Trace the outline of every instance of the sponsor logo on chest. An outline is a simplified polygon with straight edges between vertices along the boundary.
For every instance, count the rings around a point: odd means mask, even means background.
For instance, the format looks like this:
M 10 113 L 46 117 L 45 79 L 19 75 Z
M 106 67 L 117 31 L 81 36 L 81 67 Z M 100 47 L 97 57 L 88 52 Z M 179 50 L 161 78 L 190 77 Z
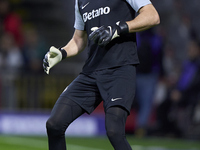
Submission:
M 103 8 L 102 6 L 101 8 L 94 10 L 94 8 L 91 12 L 87 12 L 83 13 L 83 21 L 85 22 L 89 20 L 93 19 L 102 15 L 106 15 L 110 13 L 110 7 L 106 6 L 106 7 Z

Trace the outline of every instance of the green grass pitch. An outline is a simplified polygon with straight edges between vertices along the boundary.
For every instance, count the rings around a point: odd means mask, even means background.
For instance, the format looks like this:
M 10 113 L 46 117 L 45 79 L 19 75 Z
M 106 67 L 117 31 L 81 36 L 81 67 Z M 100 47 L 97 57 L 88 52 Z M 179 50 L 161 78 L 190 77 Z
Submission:
M 200 150 L 200 142 L 198 141 L 192 141 L 176 139 L 156 138 L 137 138 L 132 136 L 128 136 L 127 138 L 133 149 L 134 150 Z M 12 136 L 0 135 L 0 150 L 48 150 L 48 148 L 47 137 L 23 136 Z M 108 140 L 106 137 L 67 137 L 66 140 L 68 150 L 113 150 L 113 149 Z

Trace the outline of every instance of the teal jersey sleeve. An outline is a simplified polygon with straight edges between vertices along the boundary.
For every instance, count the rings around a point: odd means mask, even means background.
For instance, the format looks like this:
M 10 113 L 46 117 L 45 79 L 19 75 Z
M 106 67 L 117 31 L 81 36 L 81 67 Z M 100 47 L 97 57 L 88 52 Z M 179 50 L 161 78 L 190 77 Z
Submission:
M 85 24 L 79 10 L 78 1 L 79 0 L 76 0 L 75 5 L 75 19 L 74 28 L 80 30 L 84 30 L 85 26 Z M 149 0 L 126 0 L 135 11 L 138 12 L 138 10 L 142 7 L 146 5 L 151 4 L 151 1 Z
M 151 4 L 151 1 L 149 0 L 126 0 L 137 13 L 138 11 L 141 7 L 142 7 L 146 5 Z
M 84 23 L 79 10 L 78 4 L 78 0 L 76 0 L 75 7 L 75 19 L 74 28 L 80 30 L 84 30 L 85 24 L 86 23 Z

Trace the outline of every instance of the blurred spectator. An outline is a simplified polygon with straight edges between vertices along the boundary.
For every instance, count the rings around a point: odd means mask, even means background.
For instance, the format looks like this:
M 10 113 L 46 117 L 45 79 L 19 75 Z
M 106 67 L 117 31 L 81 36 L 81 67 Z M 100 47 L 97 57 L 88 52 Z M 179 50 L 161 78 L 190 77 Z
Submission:
M 42 61 L 43 57 L 48 49 L 45 42 L 44 41 L 39 35 L 37 30 L 33 27 L 29 27 L 24 30 L 24 34 L 25 40 L 24 45 L 22 49 L 25 65 L 25 70 L 27 74 L 27 70 L 30 73 L 39 73 L 43 72 L 42 63 Z
M 1 36 L 0 41 L 0 69 L 1 71 L 0 76 L 2 87 L 2 106 L 8 108 L 8 109 L 12 109 L 16 107 L 16 91 L 15 87 L 14 82 L 16 78 L 19 74 L 20 72 L 20 68 L 21 68 L 23 64 L 23 60 L 20 49 L 19 48 L 16 44 L 14 38 L 12 34 L 8 33 L 5 33 Z
M 163 101 L 157 109 L 157 111 L 158 127 L 156 132 L 155 133 L 155 134 L 166 135 L 172 135 L 177 137 L 181 137 L 185 135 L 186 134 L 191 134 L 191 130 L 189 131 L 190 126 L 195 123 L 195 110 L 196 112 L 200 111 L 198 110 L 200 103 L 200 76 L 199 78 L 200 70 L 200 46 L 198 42 L 194 40 L 191 40 L 188 44 L 187 50 L 188 49 L 187 55 L 188 57 L 183 64 L 178 80 L 176 84 L 172 83 L 171 86 L 168 82 L 168 94 L 164 102 Z M 200 135 L 200 131 L 198 134 Z
M 16 44 L 15 40 L 12 34 L 8 33 L 4 33 L 1 37 L 0 42 L 0 56 L 1 54 L 0 66 L 4 73 L 9 73 L 13 75 L 14 75 L 18 72 L 20 67 L 22 67 L 23 63 L 23 58 L 21 54 L 21 52 L 19 48 Z
M 44 56 L 48 49 L 44 40 L 45 39 L 42 39 L 37 30 L 33 26 L 29 26 L 26 28 L 24 28 L 24 45 L 22 49 L 24 64 L 23 76 L 24 75 L 29 77 L 30 81 L 28 81 L 32 84 L 27 84 L 26 91 L 27 89 L 27 96 L 26 107 L 31 108 L 36 108 L 40 107 L 40 103 L 41 103 L 39 100 L 41 96 L 40 92 L 41 88 L 41 84 L 37 84 L 39 79 L 41 79 L 41 77 L 40 75 L 45 72 L 43 72 L 42 61 Z
M 13 35 L 13 36 L 15 40 L 17 45 L 21 47 L 23 43 L 22 31 L 21 27 L 22 29 L 22 24 L 20 16 L 19 17 L 16 13 L 12 12 L 11 8 L 11 4 L 9 0 L 0 0 L 0 33 L 4 32 L 8 32 Z
M 174 45 L 167 43 L 164 47 L 164 51 L 163 62 L 162 62 L 164 70 L 165 78 L 165 80 L 167 81 L 167 85 L 168 83 L 170 84 L 174 84 L 177 80 L 180 69 L 181 64 L 178 60 L 174 51 Z
M 139 105 L 139 107 L 137 119 L 137 128 L 136 133 L 140 136 L 145 135 L 145 131 L 148 126 L 149 117 L 151 113 L 153 101 L 154 96 L 157 83 L 162 72 L 162 54 L 163 44 L 162 37 L 156 33 L 153 29 L 150 29 L 139 33 L 137 33 L 138 55 L 140 60 L 140 64 L 137 66 L 137 70 L 136 91 L 136 98 Z

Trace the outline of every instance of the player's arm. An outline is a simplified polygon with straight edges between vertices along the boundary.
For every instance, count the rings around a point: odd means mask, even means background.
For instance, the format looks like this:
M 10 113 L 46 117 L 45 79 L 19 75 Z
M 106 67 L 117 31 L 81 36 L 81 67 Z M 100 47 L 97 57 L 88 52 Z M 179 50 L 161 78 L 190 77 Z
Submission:
M 91 29 L 93 32 L 89 35 L 89 39 L 101 46 L 106 46 L 109 42 L 117 37 L 130 33 L 142 31 L 150 28 L 160 23 L 160 19 L 158 14 L 156 10 L 152 4 L 147 0 L 148 4 L 144 5 L 140 5 L 141 7 L 136 7 L 132 6 L 136 9 L 135 10 L 138 8 L 137 12 L 138 12 L 138 16 L 132 20 L 124 22 L 117 22 L 115 26 L 110 26 L 104 27 L 106 26 L 102 26 L 99 28 Z M 129 0 L 130 3 L 134 1 Z M 140 1 L 138 0 L 137 3 L 140 3 Z
M 129 30 L 130 33 L 135 32 L 137 32 L 149 29 L 150 28 L 159 24 L 160 23 L 160 19 L 158 13 L 152 4 L 147 4 L 149 5 L 146 5 L 139 9 L 138 14 L 138 16 L 134 19 L 130 21 L 128 21 L 126 22 L 128 26 Z
M 66 57 L 70 57 L 76 55 L 86 47 L 87 41 L 87 35 L 85 31 L 79 30 L 75 30 L 74 34 L 72 38 L 68 43 L 67 45 L 59 49 L 54 47 L 55 46 L 50 47 L 50 49 L 45 56 L 45 58 L 43 60 L 43 65 L 44 71 L 48 74 L 49 74 L 49 70 L 58 63 L 62 60 L 66 58 Z
M 67 55 L 67 57 L 70 57 L 76 55 L 81 51 L 85 49 L 87 42 L 87 36 L 86 31 L 79 30 L 75 30 L 74 34 L 72 38 L 67 45 L 62 48 L 62 49 L 66 51 Z

